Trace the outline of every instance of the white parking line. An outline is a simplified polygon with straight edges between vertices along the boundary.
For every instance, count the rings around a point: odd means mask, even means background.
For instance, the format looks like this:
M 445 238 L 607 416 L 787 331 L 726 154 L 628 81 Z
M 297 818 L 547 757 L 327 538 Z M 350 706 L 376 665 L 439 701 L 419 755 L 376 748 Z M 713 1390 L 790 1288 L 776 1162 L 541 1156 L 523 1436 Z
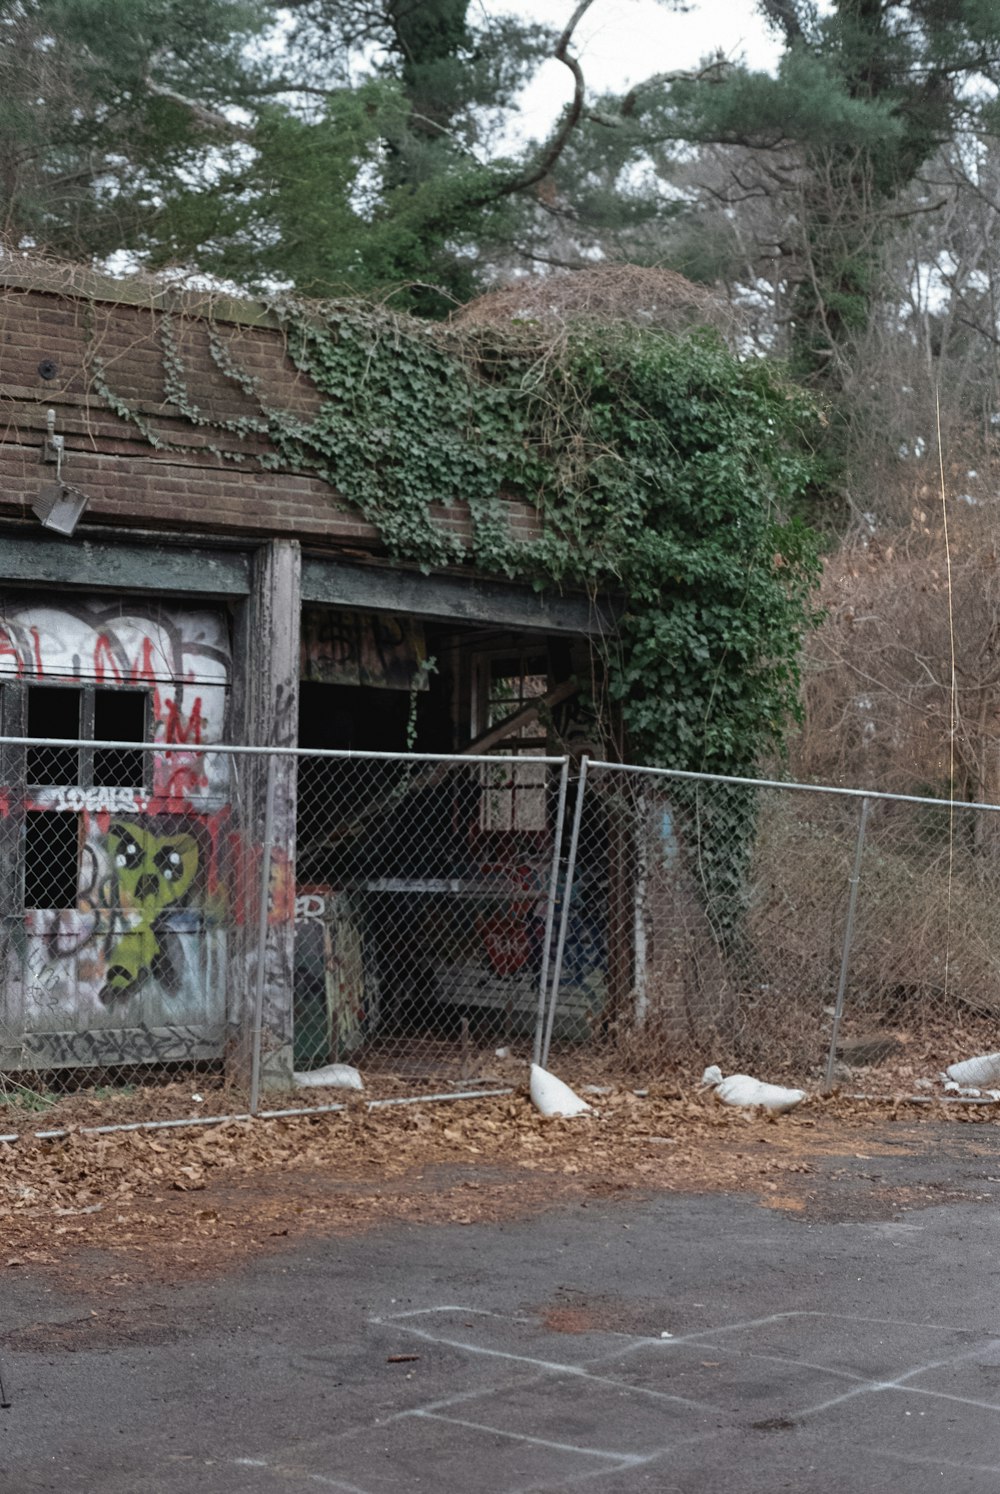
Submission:
M 480 1345 L 418 1328 L 400 1319 L 437 1313 L 455 1313 L 468 1314 L 469 1310 L 452 1305 L 443 1308 L 425 1309 L 388 1318 L 372 1318 L 372 1322 L 384 1327 L 393 1322 L 403 1332 L 411 1334 L 426 1342 L 460 1350 L 475 1355 L 525 1365 L 547 1374 L 565 1376 L 613 1387 L 639 1395 L 697 1410 L 716 1411 L 716 1407 L 708 1403 L 628 1383 L 614 1377 L 595 1373 L 586 1365 L 600 1363 L 615 1356 L 601 1355 L 581 1364 L 554 1361 Z M 535 1325 L 537 1318 L 510 1317 L 491 1313 L 479 1313 L 506 1322 L 518 1322 Z M 659 1339 L 641 1338 L 637 1343 L 638 1347 L 662 1343 Z M 489 1394 L 491 1389 L 484 1389 L 476 1394 Z
M 258 1458 L 243 1457 L 228 1460 L 230 1466 L 260 1469 L 284 1478 L 293 1477 L 338 1491 L 342 1494 L 368 1494 L 368 1492 L 357 1485 L 320 1473 L 308 1470 L 300 1466 L 287 1465 Z
M 624 1469 L 644 1464 L 666 1452 L 667 1448 L 658 1449 L 651 1454 L 643 1455 L 607 1451 L 593 1447 L 555 1441 L 467 1420 L 430 1412 L 424 1409 L 410 1411 L 409 1416 L 434 1420 L 550 1450 L 611 1461 L 619 1465 Z

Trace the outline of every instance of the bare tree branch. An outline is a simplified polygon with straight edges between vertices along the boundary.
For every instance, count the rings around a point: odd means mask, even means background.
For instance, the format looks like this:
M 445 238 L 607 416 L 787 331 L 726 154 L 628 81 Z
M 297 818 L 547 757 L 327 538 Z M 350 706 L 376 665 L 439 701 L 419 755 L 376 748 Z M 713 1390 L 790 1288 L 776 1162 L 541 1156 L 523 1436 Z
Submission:
M 728 59 L 720 52 L 713 61 L 698 71 L 685 70 L 655 74 L 635 85 L 625 96 L 621 104 L 621 114 L 625 119 L 633 114 L 640 94 L 655 88 L 679 82 L 696 82 L 708 79 L 714 82 L 721 80 L 721 75 L 728 65 Z
M 225 114 L 198 101 L 187 97 L 169 86 L 157 82 L 151 75 L 158 58 L 154 55 L 150 61 L 143 80 L 146 88 L 150 94 L 173 103 L 187 112 L 200 125 L 217 133 L 223 133 L 235 139 L 248 139 L 249 131 L 229 118 Z
M 526 190 L 535 185 L 548 175 L 566 147 L 582 116 L 585 97 L 585 81 L 579 62 L 568 51 L 577 25 L 592 5 L 593 0 L 580 0 L 556 43 L 553 57 L 568 68 L 574 78 L 574 94 L 563 121 L 539 161 L 527 172 L 500 187 L 494 195 L 498 197 L 512 195 Z

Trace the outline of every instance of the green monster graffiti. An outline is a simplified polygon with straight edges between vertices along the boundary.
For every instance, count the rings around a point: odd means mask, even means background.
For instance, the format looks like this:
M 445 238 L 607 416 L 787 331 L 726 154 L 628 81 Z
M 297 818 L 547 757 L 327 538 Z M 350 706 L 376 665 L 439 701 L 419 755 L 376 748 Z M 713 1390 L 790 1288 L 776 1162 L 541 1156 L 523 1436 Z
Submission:
M 127 998 L 151 975 L 169 989 L 176 987 L 177 975 L 165 943 L 161 920 L 169 908 L 181 902 L 190 889 L 198 868 L 198 846 L 191 834 L 157 835 L 134 822 L 115 822 L 108 831 L 108 843 L 117 885 L 117 902 L 128 923 L 108 952 L 106 979 L 100 996 L 105 1005 Z

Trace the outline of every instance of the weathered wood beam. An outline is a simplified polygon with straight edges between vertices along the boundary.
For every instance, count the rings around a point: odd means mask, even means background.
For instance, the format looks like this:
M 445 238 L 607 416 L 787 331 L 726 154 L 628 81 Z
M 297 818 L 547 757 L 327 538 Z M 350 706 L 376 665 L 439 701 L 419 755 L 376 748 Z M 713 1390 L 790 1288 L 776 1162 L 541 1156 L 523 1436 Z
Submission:
M 577 693 L 579 688 L 575 681 L 566 681 L 526 704 L 517 711 L 484 732 L 459 750 L 462 755 L 475 755 L 488 753 L 495 746 L 513 736 L 523 727 L 537 720 L 542 710 L 556 706 Z
M 561 635 L 588 636 L 613 631 L 614 601 L 606 597 L 597 605 L 587 597 L 535 591 L 529 586 L 468 576 L 434 575 L 373 565 L 352 564 L 333 557 L 309 555 L 302 562 L 302 602 L 410 615 L 461 623 Z M 71 539 L 6 527 L 0 530 L 0 582 L 83 586 L 105 589 L 211 596 L 247 596 L 251 590 L 252 549 L 181 545 L 151 537 L 145 542 L 79 530 Z
M 302 596 L 305 602 L 389 612 L 400 612 L 422 617 L 557 634 L 590 635 L 612 629 L 611 605 L 607 600 L 596 606 L 586 597 L 534 591 L 530 586 L 471 577 L 444 575 L 424 575 L 419 572 L 352 564 L 340 560 L 312 555 L 303 559 Z
M 97 538 L 77 532 L 72 538 L 58 538 L 49 534 L 0 530 L 0 581 L 73 585 L 127 591 L 151 591 L 193 595 L 247 595 L 250 590 L 251 558 L 247 552 Z

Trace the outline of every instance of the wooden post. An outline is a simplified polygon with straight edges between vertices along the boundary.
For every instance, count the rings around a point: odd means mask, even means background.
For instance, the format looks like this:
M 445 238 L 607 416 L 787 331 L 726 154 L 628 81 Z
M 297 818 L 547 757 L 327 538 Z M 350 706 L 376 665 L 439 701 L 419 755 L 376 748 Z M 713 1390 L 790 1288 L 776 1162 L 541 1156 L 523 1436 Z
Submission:
M 229 1022 L 236 1050 L 237 1069 L 243 1069 L 249 1058 L 248 1034 L 252 1019 L 251 993 L 258 989 L 258 961 L 264 959 L 261 1006 L 261 1068 L 255 1077 L 264 1088 L 290 1086 L 293 1065 L 294 925 L 295 885 L 296 759 L 278 756 L 274 767 L 271 810 L 271 845 L 266 933 L 261 949 L 258 920 L 248 914 L 235 939 L 230 965 Z M 298 733 L 299 645 L 301 601 L 301 551 L 297 540 L 269 540 L 255 553 L 251 573 L 251 592 L 237 619 L 234 670 L 233 733 L 237 741 L 258 746 L 296 746 Z M 235 759 L 236 792 L 244 865 L 260 870 L 266 815 L 267 758 L 247 756 Z M 256 907 L 258 888 L 248 887 L 247 908 Z

